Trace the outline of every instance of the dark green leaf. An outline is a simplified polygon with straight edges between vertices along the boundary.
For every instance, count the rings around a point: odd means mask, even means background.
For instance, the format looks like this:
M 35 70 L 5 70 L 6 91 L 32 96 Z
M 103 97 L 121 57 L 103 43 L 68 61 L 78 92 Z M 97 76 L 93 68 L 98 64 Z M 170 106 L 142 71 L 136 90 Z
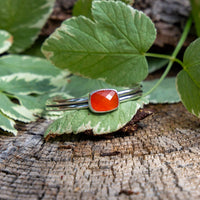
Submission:
M 94 0 L 78 0 L 75 4 L 73 10 L 73 15 L 76 16 L 82 15 L 88 18 L 93 19 L 91 11 L 92 5 L 92 1 Z M 117 1 L 121 1 L 127 4 L 132 4 L 133 2 L 133 0 L 115 0 Z
M 155 58 L 147 58 L 149 69 L 149 73 L 152 73 L 160 69 L 165 66 L 168 62 L 169 61 L 165 59 Z
M 183 61 L 184 67 L 184 69 L 180 72 L 179 73 L 177 77 L 177 88 L 181 99 L 186 108 L 192 113 L 198 117 L 200 117 L 200 38 L 198 38 L 198 39 L 191 43 L 185 52 Z
M 197 34 L 200 38 L 200 1 L 198 0 L 190 0 L 192 7 L 192 12 L 195 23 Z
M 22 53 L 25 55 L 34 56 L 44 58 L 44 56 L 41 51 L 41 48 L 43 41 L 37 40 L 31 47 L 24 52 Z
M 73 15 L 76 16 L 82 15 L 91 19 L 92 19 L 92 15 L 91 11 L 92 3 L 93 0 L 78 0 L 75 4 L 73 10 Z

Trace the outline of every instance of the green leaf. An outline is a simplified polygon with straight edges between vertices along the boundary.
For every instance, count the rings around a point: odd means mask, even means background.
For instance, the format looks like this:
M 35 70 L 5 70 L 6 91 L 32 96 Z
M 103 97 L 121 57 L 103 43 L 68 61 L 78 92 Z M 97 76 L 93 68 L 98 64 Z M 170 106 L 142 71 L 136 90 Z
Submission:
M 114 86 L 110 84 L 103 82 L 105 81 L 100 80 L 84 78 L 79 76 L 74 76 L 76 75 L 69 77 L 69 82 L 66 86 L 64 91 L 66 91 L 66 93 L 74 97 L 78 97 L 77 98 L 85 95 L 95 90 L 106 88 L 110 88 L 118 90 L 121 90 L 125 88 L 123 88 Z
M 184 60 L 183 58 L 184 69 L 180 72 L 179 73 L 177 77 L 177 88 L 181 99 L 185 107 L 192 113 L 198 117 L 200 117 L 200 66 L 200 38 L 198 38 L 198 39 L 191 43 L 184 53 Z
M 78 0 L 75 4 L 73 10 L 73 16 L 77 16 L 82 15 L 91 19 L 92 19 L 92 15 L 91 11 L 92 3 L 93 0 Z
M 192 12 L 195 23 L 197 34 L 200 38 L 200 1 L 198 0 L 190 0 L 192 8 Z
M 11 119 L 6 116 L 1 112 L 0 113 L 0 128 L 4 131 L 10 132 L 11 133 L 15 135 L 17 135 L 17 130 L 14 128 L 15 124 L 14 120 Z
M 94 135 L 96 135 L 107 134 L 118 130 L 128 123 L 136 113 L 138 109 L 142 107 L 144 103 L 148 103 L 147 99 L 143 98 L 136 101 L 131 101 L 125 102 L 120 104 L 118 110 L 105 114 L 95 114 L 89 111 L 89 109 L 69 111 L 65 112 L 64 116 L 62 118 L 58 119 L 51 124 L 46 131 L 44 137 L 49 137 L 52 135 L 60 135 L 65 133 L 68 134 L 72 133 L 77 134 L 83 132 L 87 130 L 92 130 Z
M 73 9 L 73 16 L 77 16 L 82 15 L 88 18 L 93 19 L 91 11 L 92 5 L 92 1 L 94 0 L 80 0 L 76 1 L 76 2 Z M 127 4 L 132 4 L 133 2 L 133 0 L 115 0 L 117 1 L 121 1 Z
M 178 94 L 176 90 L 176 88 L 175 77 L 166 77 L 161 83 L 153 92 L 148 95 L 149 102 L 152 103 L 175 103 L 180 101 L 179 95 Z M 156 84 L 159 79 L 153 79 L 155 80 L 145 81 L 142 83 L 143 87 L 143 89 L 144 93 L 148 91 Z
M 169 61 L 167 59 L 153 58 L 148 57 L 147 59 L 149 68 L 149 73 L 152 73 L 160 69 L 166 65 Z
M 200 117 L 200 89 L 194 82 L 188 74 L 187 72 L 182 70 L 178 75 L 177 78 L 177 88 L 180 95 L 181 100 L 189 112 L 190 110 L 190 112 L 198 117 Z
M 27 48 L 31 46 L 37 37 L 41 29 L 49 16 L 50 13 L 54 4 L 54 0 L 36 0 L 32 1 L 22 0 L 0 0 L 0 29 L 2 29 L 7 31 L 12 34 L 14 38 L 14 42 L 12 48 L 11 46 L 10 52 L 21 52 Z
M 41 47 L 43 42 L 43 40 L 39 40 L 40 39 L 36 40 L 36 41 L 31 47 L 26 50 L 27 51 L 22 52 L 22 54 L 32 56 L 44 58 L 44 56 L 41 51 Z
M 13 38 L 12 37 L 7 31 L 1 30 L 0 31 L 0 54 L 1 54 L 7 51 L 11 46 L 13 42 Z
M 61 27 L 48 38 L 43 45 L 42 50 L 45 56 L 57 66 L 61 68 L 68 68 L 71 72 L 95 79 L 101 79 L 108 83 L 120 86 L 129 86 L 143 80 L 148 75 L 148 65 L 145 57 L 143 54 L 150 48 L 154 41 L 156 36 L 155 28 L 151 20 L 146 15 L 119 1 L 93 1 L 92 11 L 94 22 L 82 16 L 72 18 L 64 22 Z

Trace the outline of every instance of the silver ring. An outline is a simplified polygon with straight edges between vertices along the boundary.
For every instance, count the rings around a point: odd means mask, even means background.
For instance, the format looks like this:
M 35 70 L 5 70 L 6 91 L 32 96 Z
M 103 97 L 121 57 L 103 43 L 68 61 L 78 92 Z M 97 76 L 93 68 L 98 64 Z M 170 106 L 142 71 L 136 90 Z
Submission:
M 48 109 L 48 111 L 63 111 L 79 109 L 85 109 L 89 108 L 91 112 L 98 113 L 105 113 L 110 112 L 115 110 L 119 108 L 119 103 L 131 100 L 135 100 L 142 96 L 142 94 L 141 85 L 138 85 L 133 88 L 120 91 L 114 90 L 116 89 L 101 89 L 90 92 L 88 97 L 79 98 L 63 99 L 55 99 L 53 100 L 53 104 L 46 105 Z

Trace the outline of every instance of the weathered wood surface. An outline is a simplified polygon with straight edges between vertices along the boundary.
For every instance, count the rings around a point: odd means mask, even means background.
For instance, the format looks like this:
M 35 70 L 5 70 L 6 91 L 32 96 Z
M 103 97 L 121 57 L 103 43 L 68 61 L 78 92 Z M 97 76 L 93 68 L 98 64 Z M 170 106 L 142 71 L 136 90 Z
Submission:
M 43 133 L 49 122 L 44 121 L 27 125 L 26 131 L 20 131 L 18 137 L 0 135 L 0 199 L 18 199 L 22 200 L 49 199 L 88 199 L 86 200 L 95 199 L 145 199 L 143 200 L 152 199 L 174 199 L 195 200 L 200 199 L 200 120 L 188 113 L 181 104 L 174 104 L 170 105 L 152 105 L 147 107 L 154 109 L 154 114 L 140 121 L 140 128 L 133 134 L 116 137 L 108 139 L 97 139 L 94 137 L 67 137 L 64 141 L 54 140 L 45 142 L 43 138 Z

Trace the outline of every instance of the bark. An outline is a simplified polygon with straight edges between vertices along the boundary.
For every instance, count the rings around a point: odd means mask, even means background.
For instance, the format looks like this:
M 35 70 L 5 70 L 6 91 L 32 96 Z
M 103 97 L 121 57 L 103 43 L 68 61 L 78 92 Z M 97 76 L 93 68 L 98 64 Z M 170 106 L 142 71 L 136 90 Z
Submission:
M 156 199 L 174 199 L 195 200 L 200 199 L 200 127 L 200 120 L 187 112 L 182 104 L 174 104 L 170 105 L 151 105 L 147 107 L 154 110 L 154 114 L 142 120 L 138 123 L 139 129 L 131 134 L 123 135 L 110 138 L 99 138 L 83 135 L 58 138 L 46 142 L 43 138 L 43 133 L 49 122 L 44 120 L 36 123 L 30 124 L 25 127 L 21 126 L 22 129 L 17 137 L 0 135 L 0 199 L 21 199 L 25 200 L 46 199 L 88 199 L 138 199 Z
M 166 45 L 176 46 L 181 35 L 185 24 L 188 17 L 189 17 L 190 11 L 191 9 L 189 0 L 139 0 L 135 0 L 134 8 L 141 10 L 149 16 L 155 24 L 157 31 L 157 36 L 156 40 L 154 44 L 160 47 L 162 47 Z M 190 35 L 190 36 L 186 42 L 186 45 L 191 42 L 194 38 L 194 36 Z

